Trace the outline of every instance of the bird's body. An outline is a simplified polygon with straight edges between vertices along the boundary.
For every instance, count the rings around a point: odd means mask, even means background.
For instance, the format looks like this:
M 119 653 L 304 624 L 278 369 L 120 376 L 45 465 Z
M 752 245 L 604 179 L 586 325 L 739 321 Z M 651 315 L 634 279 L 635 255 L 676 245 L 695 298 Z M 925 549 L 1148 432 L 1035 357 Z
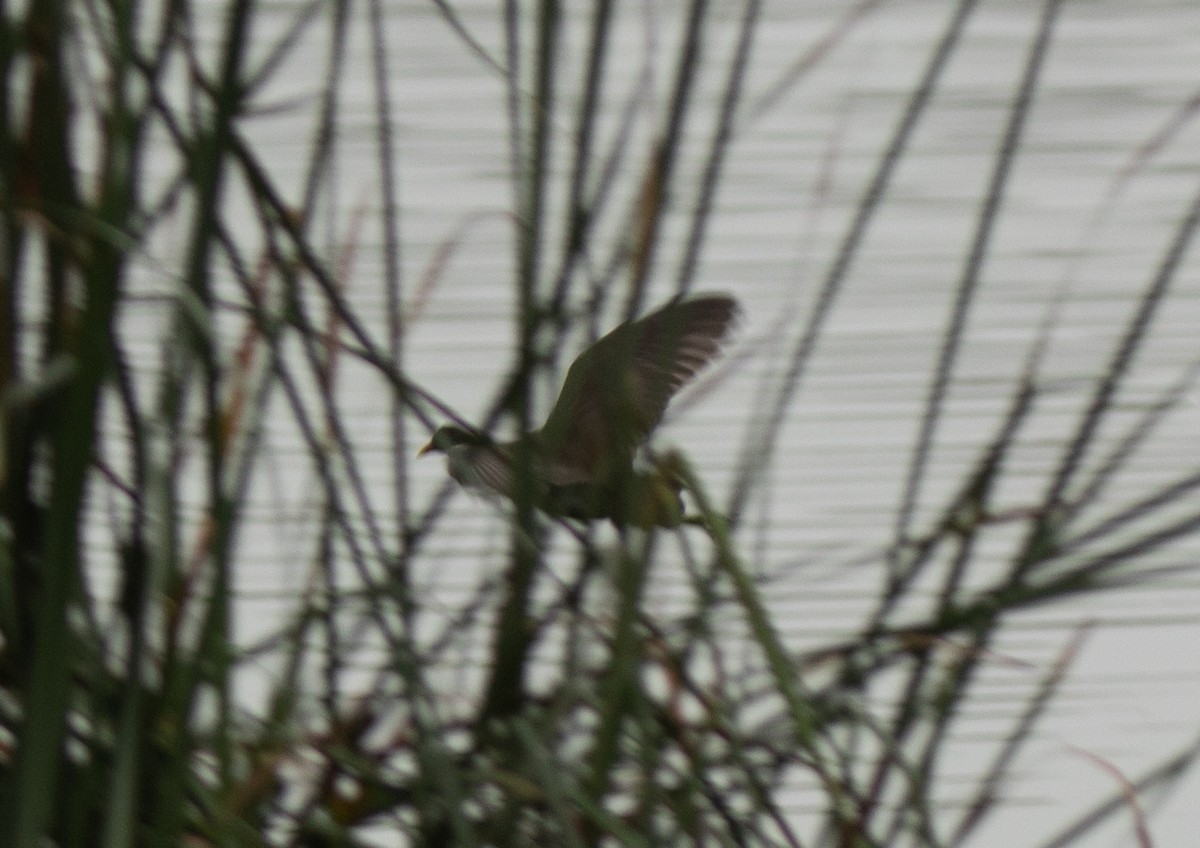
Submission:
M 683 518 L 678 486 L 665 464 L 652 460 L 646 468 L 635 467 L 635 454 L 661 420 L 670 398 L 717 354 L 738 312 L 736 301 L 725 295 L 711 295 L 672 301 L 644 318 L 621 324 L 582 353 L 570 367 L 559 396 L 542 429 L 526 435 L 524 442 L 496 443 L 484 434 L 453 426 L 440 427 L 423 451 L 445 452 L 449 474 L 463 486 L 490 490 L 510 498 L 524 497 L 548 514 L 587 520 L 607 518 L 618 524 L 642 526 L 677 526 Z M 513 474 L 520 452 L 525 451 L 531 465 L 528 475 Z M 524 483 L 528 492 L 516 491 Z

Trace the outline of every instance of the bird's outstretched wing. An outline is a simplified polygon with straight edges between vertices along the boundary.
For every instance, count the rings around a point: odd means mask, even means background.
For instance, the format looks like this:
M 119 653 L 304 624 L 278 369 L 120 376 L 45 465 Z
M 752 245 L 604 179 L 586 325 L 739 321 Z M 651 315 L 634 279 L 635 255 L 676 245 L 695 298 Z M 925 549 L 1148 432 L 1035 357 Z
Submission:
M 717 354 L 739 311 L 735 300 L 725 295 L 706 295 L 684 300 L 675 300 L 639 320 L 619 325 L 580 355 L 570 367 L 557 401 L 540 434 L 545 459 L 567 477 L 574 471 L 599 480 L 627 466 L 635 450 L 661 421 L 670 398 Z

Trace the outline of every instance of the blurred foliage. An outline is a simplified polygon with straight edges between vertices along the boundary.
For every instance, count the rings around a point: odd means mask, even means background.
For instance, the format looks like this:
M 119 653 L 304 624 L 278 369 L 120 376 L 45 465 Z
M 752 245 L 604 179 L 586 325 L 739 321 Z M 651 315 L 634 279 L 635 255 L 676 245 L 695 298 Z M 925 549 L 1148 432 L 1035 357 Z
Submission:
M 451 845 L 965 845 L 1003 796 L 1004 781 L 1068 668 L 1072 645 L 1020 707 L 957 808 L 938 802 L 948 738 L 1000 627 L 1019 611 L 1152 578 L 1138 558 L 1197 531 L 1194 468 L 1087 526 L 1077 519 L 1189 383 L 1171 388 L 1094 471 L 1081 469 L 1197 225 L 1200 197 L 1187 209 L 1133 311 L 1121 344 L 1040 499 L 1016 510 L 999 508 L 995 495 L 1015 438 L 1039 400 L 1036 348 L 1006 417 L 936 521 L 919 530 L 913 515 L 952 364 L 1054 28 L 1058 2 L 1045 3 L 1009 113 L 934 375 L 893 547 L 878 554 L 882 590 L 851 640 L 800 653 L 784 642 L 765 596 L 774 585 L 739 546 L 738 527 L 777 449 L 778 430 L 856 251 L 977 3 L 956 4 L 868 185 L 776 386 L 763 396 L 728 502 L 719 505 L 684 460 L 679 470 L 700 524 L 655 534 L 568 527 L 574 576 L 560 579 L 547 566 L 547 538 L 564 530 L 517 503 L 505 570 L 455 613 L 453 627 L 430 640 L 412 577 L 445 513 L 448 488 L 429 505 L 411 503 L 408 430 L 450 413 L 404 369 L 405 297 L 418 304 L 430 291 L 404 289 L 398 258 L 392 102 L 387 70 L 387 10 L 377 3 L 297 3 L 269 42 L 251 40 L 265 8 L 242 0 L 224 4 L 35 1 L 3 7 L 0 104 L 0 394 L 3 404 L 0 515 L 0 843 L 6 846 Z M 717 10 L 701 0 L 679 5 L 671 87 L 651 150 L 603 149 L 594 134 L 614 30 L 614 3 L 503 3 L 505 55 L 490 54 L 451 2 L 432 6 L 508 90 L 515 217 L 516 363 L 490 418 L 528 427 L 549 333 L 556 358 L 577 321 L 596 321 L 613 298 L 628 316 L 644 308 L 660 254 L 676 248 L 664 235 L 702 64 Z M 247 647 L 232 636 L 238 573 L 253 568 L 239 545 L 268 409 L 290 418 L 302 444 L 303 464 L 321 484 L 307 581 L 273 640 Z M 353 15 L 368 18 L 383 234 L 376 313 L 347 295 L 348 237 L 334 250 L 315 233 L 336 141 Z M 317 32 L 328 85 L 315 99 L 301 185 L 281 187 L 243 127 L 286 57 Z M 690 285 L 733 134 L 761 8 L 749 0 L 735 5 L 737 37 L 723 64 L 712 125 L 703 127 L 703 174 L 678 254 L 676 290 Z M 350 406 L 339 394 L 339 361 L 368 367 L 393 395 L 390 491 L 367 485 Z M 1188 749 L 1046 844 L 1067 844 L 1114 814 L 1142 818 L 1135 791 L 1178 779 L 1197 753 Z M 679 614 L 663 615 L 646 589 L 667 548 L 682 561 L 690 583 Z M 469 629 L 486 630 L 489 660 L 480 687 L 454 685 L 456 639 Z M 1005 573 L 983 582 L 970 569 L 987 534 L 1016 527 L 1023 537 Z M 561 76 L 565 16 L 588 13 L 582 80 Z M 594 222 L 617 204 L 611 180 L 633 185 L 625 230 L 603 246 Z M 549 166 L 553 133 L 572 126 L 565 175 Z M 270 683 L 248 697 L 238 677 L 270 656 Z M 878 3 L 853 5 L 829 39 L 836 42 Z M 177 257 L 146 257 L 165 229 L 173 233 Z M 146 267 L 165 283 L 153 297 L 132 285 Z M 819 50 L 783 78 L 785 88 L 821 59 Z M 382 648 L 387 660 L 362 670 L 365 645 Z M 565 189 L 566 208 L 552 214 L 549 189 Z M 138 346 L 149 322 L 159 348 Z

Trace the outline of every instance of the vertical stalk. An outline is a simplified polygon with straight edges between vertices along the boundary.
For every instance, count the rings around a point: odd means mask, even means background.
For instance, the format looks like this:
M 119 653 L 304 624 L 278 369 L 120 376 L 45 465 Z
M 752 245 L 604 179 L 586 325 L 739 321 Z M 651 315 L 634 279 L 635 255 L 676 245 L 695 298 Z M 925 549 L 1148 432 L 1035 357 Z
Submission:
M 676 158 L 681 145 L 688 112 L 695 89 L 695 75 L 701 60 L 705 19 L 708 5 L 707 0 L 692 0 L 676 69 L 676 78 L 665 129 L 654 150 L 648 172 L 643 179 L 643 189 L 639 212 L 639 231 L 636 237 L 628 298 L 624 310 L 625 319 L 633 318 L 642 306 L 645 287 L 653 268 L 663 216 L 669 205 L 669 193 L 674 177 Z
M 559 30 L 559 0 L 543 0 L 539 6 L 536 80 L 529 153 L 515 176 L 519 194 L 518 262 L 519 346 L 518 374 L 509 404 L 522 434 L 531 430 L 531 385 L 537 369 L 536 333 L 541 321 L 537 287 L 543 229 L 543 209 L 549 157 L 549 132 L 554 103 L 554 68 Z M 514 714 L 524 700 L 526 661 L 531 639 L 528 618 L 529 599 L 540 554 L 536 541 L 538 532 L 533 503 L 533 473 L 531 447 L 523 437 L 518 443 L 514 466 L 514 488 L 517 517 L 512 543 L 512 563 L 506 578 L 506 593 L 497 628 L 489 682 L 481 715 L 485 721 Z M 512 80 L 518 76 L 510 70 Z

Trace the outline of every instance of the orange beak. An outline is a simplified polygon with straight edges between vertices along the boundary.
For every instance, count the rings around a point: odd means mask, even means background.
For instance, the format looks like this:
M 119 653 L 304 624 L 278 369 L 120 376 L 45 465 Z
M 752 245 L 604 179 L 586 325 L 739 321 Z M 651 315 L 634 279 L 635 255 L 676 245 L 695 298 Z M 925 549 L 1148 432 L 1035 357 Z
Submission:
M 418 458 L 436 449 L 432 440 L 431 441 L 419 449 L 416 454 Z

